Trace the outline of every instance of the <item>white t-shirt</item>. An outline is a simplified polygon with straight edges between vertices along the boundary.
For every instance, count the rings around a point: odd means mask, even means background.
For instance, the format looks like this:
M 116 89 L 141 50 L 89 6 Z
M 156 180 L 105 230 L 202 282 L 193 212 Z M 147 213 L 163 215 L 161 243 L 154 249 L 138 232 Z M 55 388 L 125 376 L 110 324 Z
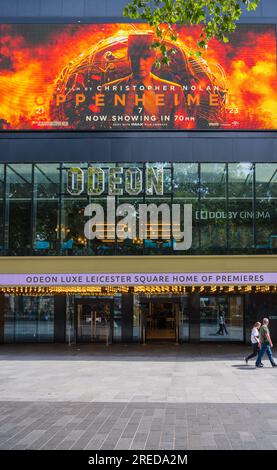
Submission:
M 254 326 L 251 332 L 251 343 L 253 344 L 258 343 L 259 336 L 259 332 L 257 328 L 255 327 Z

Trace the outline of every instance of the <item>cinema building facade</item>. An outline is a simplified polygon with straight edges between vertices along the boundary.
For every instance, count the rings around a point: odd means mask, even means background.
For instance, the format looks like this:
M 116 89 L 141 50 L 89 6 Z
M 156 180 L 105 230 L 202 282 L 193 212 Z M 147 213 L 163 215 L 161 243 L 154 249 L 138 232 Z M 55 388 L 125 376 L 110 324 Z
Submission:
M 231 130 L 131 130 L 57 131 L 31 130 L 25 127 L 18 132 L 6 127 L 0 134 L 0 343 L 44 342 L 55 343 L 148 343 L 157 341 L 177 343 L 198 342 L 249 342 L 249 331 L 254 322 L 266 316 L 270 318 L 273 341 L 277 339 L 277 150 L 275 131 Z M 248 24 L 276 24 L 277 20 L 268 15 L 243 19 Z M 37 17 L 28 20 L 28 25 L 49 22 L 49 18 Z M 15 17 L 13 21 L 2 18 L 2 23 L 26 21 Z M 112 22 L 113 13 L 104 21 Z M 90 18 L 88 22 L 95 23 L 100 20 Z
M 6 163 L 1 165 L 2 231 L 1 281 L 2 339 L 6 342 L 30 341 L 141 342 L 164 340 L 176 342 L 197 341 L 245 341 L 248 328 L 254 320 L 266 314 L 271 317 L 274 327 L 276 306 L 276 264 L 277 238 L 276 225 L 277 163 L 197 163 L 157 162 L 151 163 L 39 162 L 31 163 Z M 139 238 L 139 210 L 135 211 L 135 224 L 138 230 L 132 238 L 122 238 L 126 222 L 117 214 L 121 207 L 125 212 L 127 204 L 135 209 L 142 205 L 171 208 L 180 206 L 180 217 L 184 216 L 184 207 L 192 208 L 192 239 L 178 249 L 173 233 L 174 224 L 164 224 L 161 210 L 156 219 L 148 220 L 146 239 Z M 98 238 L 86 238 L 83 227 L 91 221 L 98 233 Z M 220 307 L 224 312 L 227 334 L 219 334 L 218 316 Z M 97 206 L 104 217 L 95 221 L 90 216 Z M 107 199 L 114 203 L 115 213 L 107 214 Z M 98 173 L 98 180 L 87 177 Z M 143 175 L 141 180 L 129 176 Z M 84 212 L 93 205 L 91 212 Z

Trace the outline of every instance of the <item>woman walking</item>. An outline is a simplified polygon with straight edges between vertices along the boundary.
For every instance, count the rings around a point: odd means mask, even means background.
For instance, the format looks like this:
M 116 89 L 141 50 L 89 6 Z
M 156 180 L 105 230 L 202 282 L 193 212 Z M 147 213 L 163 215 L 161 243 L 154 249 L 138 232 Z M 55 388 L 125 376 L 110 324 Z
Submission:
M 259 330 L 261 326 L 261 324 L 260 322 L 256 322 L 253 327 L 251 333 L 251 341 L 253 349 L 253 351 L 250 355 L 245 358 L 246 365 L 247 365 L 249 360 L 254 357 L 258 355 L 260 345 L 259 334 Z

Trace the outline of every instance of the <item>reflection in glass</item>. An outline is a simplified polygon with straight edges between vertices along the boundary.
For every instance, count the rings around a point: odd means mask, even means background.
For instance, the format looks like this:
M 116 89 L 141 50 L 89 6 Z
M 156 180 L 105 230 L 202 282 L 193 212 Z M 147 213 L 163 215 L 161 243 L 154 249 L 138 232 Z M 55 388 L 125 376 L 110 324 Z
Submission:
M 273 252 L 277 252 L 277 164 L 265 164 L 256 164 L 255 172 L 256 180 L 256 197 L 255 201 L 256 205 L 256 247 L 258 251 L 268 253 Z
M 183 231 L 184 227 L 183 206 L 187 204 L 192 205 L 192 244 L 191 249 L 183 251 L 181 250 L 173 250 L 173 254 L 178 255 L 187 255 L 199 253 L 199 216 L 198 218 L 199 210 L 199 164 L 193 163 L 180 164 L 176 162 L 173 166 L 173 204 L 179 204 L 181 208 L 180 228 L 176 226 L 177 230 Z M 175 246 L 175 242 L 173 239 L 173 247 Z
M 254 215 L 253 182 L 253 165 L 248 163 L 240 163 L 236 164 L 228 164 L 228 192 L 229 196 L 228 201 L 228 242 L 230 253 L 247 253 L 254 250 Z
M 189 337 L 189 313 L 188 296 L 183 294 L 180 298 L 179 313 L 178 311 L 179 317 L 179 341 L 182 342 L 188 341 Z
M 76 197 L 72 198 L 64 197 L 62 201 L 61 220 L 61 227 L 58 226 L 54 229 L 58 232 L 60 229 L 61 243 L 61 254 L 66 255 L 85 255 L 88 241 L 84 235 L 84 223 L 85 219 L 84 215 L 84 211 L 87 204 L 87 198 L 81 197 Z
M 243 300 L 242 296 L 210 296 L 209 295 L 200 297 L 200 341 L 243 341 Z
M 173 255 L 277 253 L 277 216 L 276 211 L 277 189 L 277 163 L 149 163 L 148 165 L 140 163 L 76 163 L 0 164 L 0 224 L 3 228 L 0 238 L 0 253 L 11 256 L 28 255 L 75 255 L 102 256 L 123 255 Z M 161 213 L 156 227 L 151 227 L 148 220 L 148 238 L 144 242 L 138 233 L 135 240 L 121 238 L 115 234 L 116 223 L 123 218 L 119 216 L 107 225 L 105 219 L 102 224 L 103 236 L 90 240 L 85 236 L 84 229 L 89 218 L 84 216 L 85 207 L 89 204 L 97 203 L 104 209 L 106 220 L 109 172 L 111 168 L 121 168 L 116 186 L 122 190 L 122 195 L 113 196 L 116 208 L 121 204 L 133 204 L 137 209 L 139 204 L 168 204 L 171 212 L 172 204 L 192 204 L 192 247 L 188 250 L 177 250 L 171 227 L 173 223 L 181 226 L 179 230 L 183 231 L 183 213 L 181 209 L 181 220 L 168 222 L 164 227 L 165 237 L 162 233 Z M 163 170 L 163 196 L 147 195 L 145 185 L 147 169 L 157 167 Z M 100 195 L 88 194 L 88 182 L 92 188 L 92 181 L 88 181 L 88 170 L 89 166 L 100 167 L 105 180 L 104 188 Z M 68 194 L 68 170 L 73 167 L 83 170 L 82 194 Z M 150 227 L 152 231 L 158 230 L 158 238 L 151 237 Z M 161 185 L 161 179 L 154 177 L 154 184 Z M 130 195 L 128 191 L 137 190 L 138 194 Z M 107 240 L 107 233 L 114 235 Z
M 161 254 L 172 254 L 171 218 L 170 209 L 171 203 L 171 199 L 167 198 L 162 198 L 158 199 L 149 197 L 145 199 L 145 203 L 148 206 L 152 204 L 157 207 L 154 207 L 153 213 L 155 212 L 151 219 L 149 211 L 147 217 L 147 224 L 146 231 L 147 237 L 144 237 L 144 254 L 150 255 Z
M 117 293 L 114 297 L 114 306 L 113 321 L 112 326 L 113 324 L 113 330 L 112 334 L 113 342 L 120 342 L 122 338 L 122 295 Z
M 59 164 L 36 164 L 34 167 L 34 205 L 33 216 L 34 236 L 33 249 L 35 254 L 40 255 L 59 254 L 60 250 L 59 229 L 59 194 L 60 190 L 59 187 L 60 175 Z
M 32 230 L 29 228 L 32 227 L 31 219 L 32 203 L 32 164 L 14 164 L 12 165 L 7 165 L 6 182 L 6 215 L 5 245 L 8 255 L 31 255 L 31 246 Z
M 117 205 L 129 204 L 133 206 L 136 212 L 136 224 L 135 237 L 129 238 L 124 239 L 117 236 L 117 254 L 126 256 L 127 255 L 143 255 L 143 240 L 139 236 L 139 205 L 144 203 L 143 197 L 127 197 L 120 197 L 117 201 Z M 123 221 L 127 214 L 127 206 L 126 211 L 123 216 L 118 216 L 116 220 L 117 226 L 120 230 L 120 232 L 132 228 L 132 223 L 129 228 L 127 223 L 123 228 Z M 133 212 L 129 211 L 128 215 L 129 221 Z
M 49 297 L 45 296 L 41 297 L 15 296 L 10 295 L 7 298 L 5 313 L 5 319 L 4 342 L 53 342 L 54 338 L 54 297 Z
M 174 163 L 173 165 L 174 177 L 173 175 L 174 180 L 173 184 L 174 196 L 179 198 L 198 199 L 199 195 L 199 164 L 195 163 Z
M 227 226 L 226 221 L 227 216 L 226 197 L 226 188 L 227 168 L 226 164 L 217 163 L 215 164 L 200 164 L 200 209 L 197 214 L 200 230 L 200 240 L 201 252 L 207 254 L 212 253 L 216 253 L 220 254 L 226 252 L 227 242 L 227 234 L 226 230 Z
M 156 174 L 160 171 L 162 174 L 163 186 L 159 187 L 161 186 L 158 184 L 156 185 L 157 193 L 156 193 L 158 196 L 160 189 L 161 191 L 161 195 L 166 196 L 170 195 L 172 191 L 172 176 L 171 169 L 172 165 L 169 163 L 162 163 L 157 162 L 153 163 L 147 163 L 145 167 L 145 171 L 146 181 L 148 178 L 147 179 L 148 168 L 151 174 L 151 172 L 152 168 Z M 145 193 L 149 195 L 148 191 Z
M 74 314 L 75 300 L 75 296 L 73 295 L 66 295 L 66 339 L 65 337 L 66 342 L 70 345 L 72 343 L 76 343 L 76 337 L 75 318 Z
M 135 294 L 133 296 L 133 341 L 142 342 L 142 320 L 141 316 L 142 316 L 140 304 L 140 299 L 139 295 Z

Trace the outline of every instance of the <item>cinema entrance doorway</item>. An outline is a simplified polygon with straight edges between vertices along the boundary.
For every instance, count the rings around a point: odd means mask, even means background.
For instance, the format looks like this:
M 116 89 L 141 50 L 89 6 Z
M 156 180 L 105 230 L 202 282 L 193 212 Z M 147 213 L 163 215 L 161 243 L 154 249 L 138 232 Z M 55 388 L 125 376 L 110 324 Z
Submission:
M 141 321 L 141 343 L 158 342 L 173 342 L 177 344 L 180 342 L 188 340 L 189 332 L 188 300 L 186 296 L 166 297 L 160 296 L 147 298 L 140 296 L 139 302 L 139 306 Z
M 75 313 L 76 337 L 77 343 L 82 342 L 100 342 L 109 344 L 112 339 L 111 336 L 111 323 L 113 315 L 114 300 L 110 298 L 98 298 L 89 297 L 85 298 L 76 298 L 75 303 Z

